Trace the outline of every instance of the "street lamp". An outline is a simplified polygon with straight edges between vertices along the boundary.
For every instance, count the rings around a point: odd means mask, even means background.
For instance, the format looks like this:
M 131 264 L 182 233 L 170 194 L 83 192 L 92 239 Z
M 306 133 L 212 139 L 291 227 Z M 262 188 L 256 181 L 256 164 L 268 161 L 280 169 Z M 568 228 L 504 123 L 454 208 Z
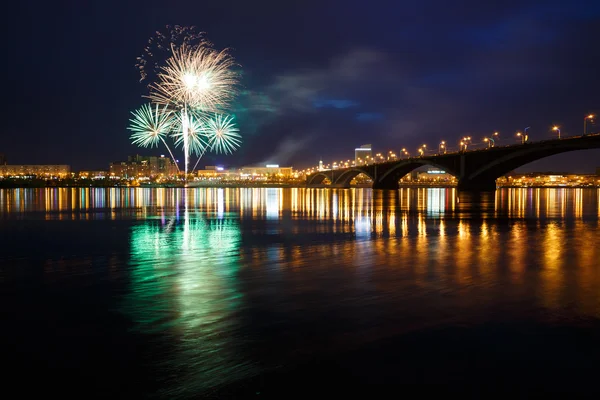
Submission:
M 471 138 L 470 136 L 466 137 L 468 136 L 464 137 L 463 137 L 460 144 L 461 144 L 461 147 L 463 147 L 463 151 L 467 151 L 467 149 L 468 145 L 471 140 Z
M 488 148 L 493 147 L 495 146 L 495 142 L 493 138 L 489 137 L 491 138 L 485 137 L 483 141 L 488 143 Z
M 441 141 L 438 147 L 438 153 L 441 154 L 443 149 L 443 153 L 446 154 L 446 145 L 445 147 L 446 142 L 445 141 Z
M 524 143 L 528 142 L 528 137 L 527 130 L 531 128 L 530 127 L 526 127 L 524 130 Z
M 588 119 L 591 122 L 593 122 L 593 118 L 596 116 L 592 114 L 588 115 L 584 118 L 584 135 L 588 134 L 587 133 L 587 125 Z
M 524 144 L 525 142 L 525 137 L 521 132 L 517 132 L 516 135 L 516 136 L 521 138 L 521 144 Z
M 419 148 L 418 151 L 421 157 L 422 157 L 424 153 L 424 149 L 423 148 Z
M 558 133 L 558 139 L 562 138 L 561 137 L 561 133 L 559 127 L 555 126 L 551 129 L 554 131 L 557 131 Z

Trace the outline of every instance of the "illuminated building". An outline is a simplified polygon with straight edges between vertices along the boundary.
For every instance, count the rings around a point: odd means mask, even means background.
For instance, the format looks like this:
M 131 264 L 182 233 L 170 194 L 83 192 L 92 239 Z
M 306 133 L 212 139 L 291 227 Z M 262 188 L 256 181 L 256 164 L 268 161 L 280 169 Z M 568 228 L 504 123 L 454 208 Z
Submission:
M 249 166 L 238 169 L 224 169 L 223 167 L 215 166 L 206 166 L 204 170 L 199 170 L 197 173 L 198 178 L 202 179 L 235 180 L 272 180 L 289 179 L 293 177 L 293 167 L 281 167 L 276 164 L 268 164 L 264 166 Z
M 160 157 L 152 156 L 143 156 L 137 155 L 128 157 L 128 161 L 114 162 L 110 163 L 109 171 L 111 177 L 126 178 L 125 179 L 142 177 L 149 178 L 153 178 L 161 176 L 168 177 L 176 176 L 178 172 L 177 167 L 171 159 L 162 155 Z
M 372 158 L 372 153 L 371 144 L 364 144 L 357 148 L 355 148 L 355 165 L 363 165 L 367 162 L 365 161 Z
M 579 174 L 557 173 L 512 173 L 497 179 L 497 185 L 501 187 L 593 187 L 600 186 L 600 176 L 595 174 Z
M 33 176 L 47 178 L 64 178 L 70 174 L 70 165 L 0 165 L 0 176 L 5 177 L 29 177 Z
M 77 174 L 79 178 L 88 179 L 103 179 L 107 177 L 108 176 L 108 172 L 104 170 L 99 170 L 95 171 L 81 171 Z
M 269 177 L 290 178 L 292 175 L 292 167 L 281 167 L 277 164 L 268 164 L 265 166 L 250 166 L 241 168 L 239 171 L 241 177 L 255 177 L 257 176 L 269 178 Z

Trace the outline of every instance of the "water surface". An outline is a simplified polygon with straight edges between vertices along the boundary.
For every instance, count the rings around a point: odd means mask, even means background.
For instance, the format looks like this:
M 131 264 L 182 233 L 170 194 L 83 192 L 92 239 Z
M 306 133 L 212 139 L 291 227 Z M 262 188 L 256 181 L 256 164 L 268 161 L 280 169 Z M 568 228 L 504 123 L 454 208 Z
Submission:
M 119 189 L 50 189 L 0 190 L 0 307 L 3 317 L 2 341 L 12 378 L 46 383 L 49 390 L 70 390 L 78 386 L 102 394 L 183 398 L 219 393 L 268 393 L 286 385 L 402 383 L 444 383 L 457 384 L 522 382 L 566 385 L 567 390 L 579 391 L 594 380 L 600 355 L 600 208 L 598 189 L 506 189 L 481 197 L 459 194 L 453 189 L 404 189 L 394 192 L 365 189 Z

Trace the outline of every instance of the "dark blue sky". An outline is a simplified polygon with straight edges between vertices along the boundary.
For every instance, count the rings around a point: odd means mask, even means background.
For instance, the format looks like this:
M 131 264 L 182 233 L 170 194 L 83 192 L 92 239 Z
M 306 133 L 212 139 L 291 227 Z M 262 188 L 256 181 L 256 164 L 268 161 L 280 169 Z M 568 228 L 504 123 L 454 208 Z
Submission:
M 465 134 L 477 139 L 499 130 L 502 144 L 515 143 L 514 133 L 530 125 L 531 140 L 550 138 L 552 124 L 560 124 L 563 135 L 582 133 L 585 113 L 600 112 L 599 48 L 600 1 L 505 1 L 501 2 L 424 0 L 416 1 L 154 1 L 69 1 L 47 2 L 25 0 L 13 5 L 12 13 L 6 14 L 2 69 L 5 81 L 1 151 L 13 163 L 69 163 L 76 169 L 107 168 L 109 161 L 122 159 L 131 154 L 161 154 L 162 150 L 140 151 L 129 142 L 127 127 L 130 111 L 144 104 L 145 85 L 140 83 L 134 64 L 150 36 L 168 24 L 195 25 L 219 48 L 229 47 L 243 69 L 242 90 L 234 110 L 245 143 L 235 155 L 209 157 L 201 165 L 221 164 L 236 165 L 270 162 L 303 167 L 324 160 L 352 158 L 354 147 L 371 142 L 377 151 L 406 147 L 415 150 L 423 142 L 434 148 L 442 138 L 452 144 Z M 600 150 L 556 156 L 527 166 L 529 170 L 571 170 L 586 173 L 600 166 Z M 589 130 L 600 131 L 600 123 Z

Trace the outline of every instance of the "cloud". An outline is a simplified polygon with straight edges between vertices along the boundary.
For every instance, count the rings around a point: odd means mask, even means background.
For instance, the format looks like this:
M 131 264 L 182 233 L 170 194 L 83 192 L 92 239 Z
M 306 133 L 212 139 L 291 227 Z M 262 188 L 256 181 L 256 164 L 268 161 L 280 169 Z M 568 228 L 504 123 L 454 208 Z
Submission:
M 343 109 L 347 108 L 356 107 L 360 104 L 351 100 L 337 99 L 320 99 L 312 101 L 315 108 L 324 108 L 329 107 L 339 109 Z
M 555 46 L 560 37 L 560 27 L 535 18 L 537 12 L 555 19 L 557 11 L 542 4 L 535 5 L 493 16 L 490 20 L 474 19 L 429 42 L 429 35 L 439 31 L 433 24 L 431 33 L 414 32 L 409 25 L 402 29 L 403 41 L 393 47 L 357 47 L 334 54 L 329 60 L 316 62 L 313 67 L 283 70 L 247 96 L 247 113 L 252 114 L 253 132 L 263 141 L 251 150 L 263 152 L 265 161 L 284 163 L 272 157 L 302 161 L 313 155 L 303 151 L 311 146 L 318 149 L 324 157 L 348 154 L 360 143 L 369 142 L 382 149 L 418 146 L 425 142 L 433 145 L 440 140 L 451 141 L 468 133 L 481 136 L 497 130 L 503 131 L 507 141 L 514 130 L 531 124 L 545 130 L 543 124 L 533 118 L 540 106 L 540 93 L 554 89 L 565 74 L 565 61 L 555 54 Z
M 364 113 L 360 113 L 356 114 L 356 119 L 357 121 L 366 122 L 378 121 L 383 119 L 383 115 L 382 113 L 370 112 L 362 112 Z

